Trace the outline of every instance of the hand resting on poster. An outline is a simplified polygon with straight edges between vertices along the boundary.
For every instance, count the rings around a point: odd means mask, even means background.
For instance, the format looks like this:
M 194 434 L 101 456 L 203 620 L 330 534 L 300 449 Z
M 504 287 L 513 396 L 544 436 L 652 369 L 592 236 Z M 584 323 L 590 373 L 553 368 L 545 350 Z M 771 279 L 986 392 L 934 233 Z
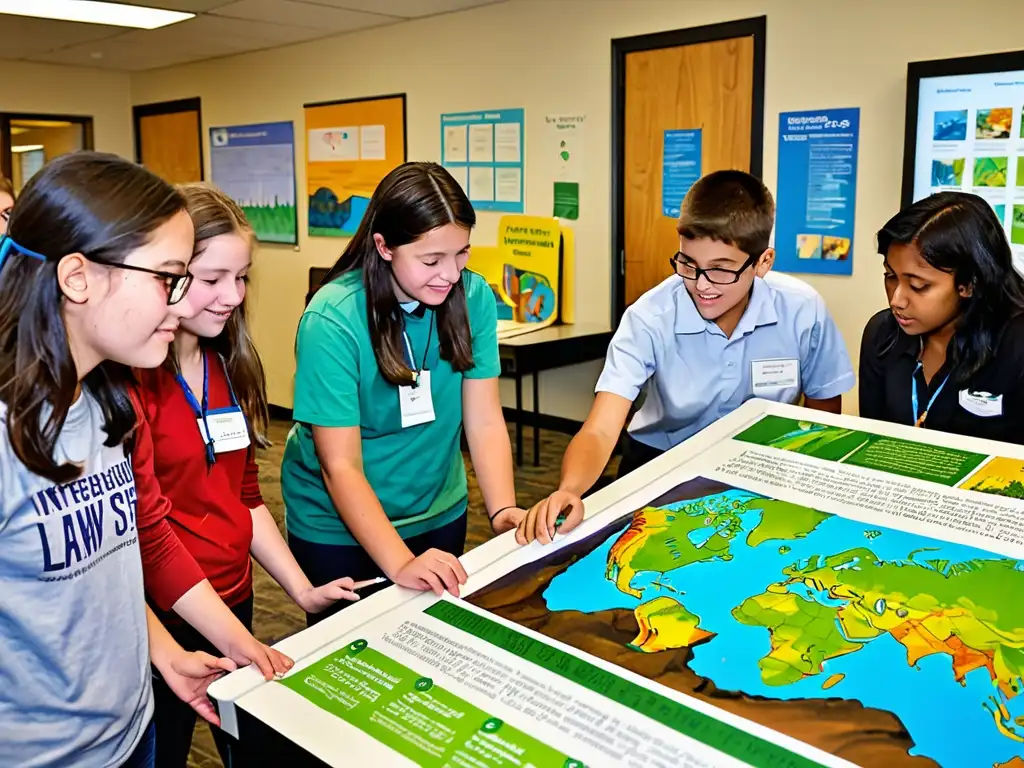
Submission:
M 580 497 L 568 491 L 558 490 L 531 508 L 520 522 L 516 535 L 517 541 L 521 544 L 527 544 L 535 540 L 543 544 L 550 544 L 556 533 L 568 533 L 579 525 L 584 516 L 584 505 Z

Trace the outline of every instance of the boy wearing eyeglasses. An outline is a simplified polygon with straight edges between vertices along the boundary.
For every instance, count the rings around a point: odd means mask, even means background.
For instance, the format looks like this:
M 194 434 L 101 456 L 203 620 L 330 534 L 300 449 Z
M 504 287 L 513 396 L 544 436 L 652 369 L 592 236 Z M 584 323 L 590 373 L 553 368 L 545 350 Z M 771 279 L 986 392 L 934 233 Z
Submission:
M 853 388 L 855 377 L 845 344 L 820 295 L 806 283 L 787 275 L 770 274 L 775 252 L 769 245 L 775 211 L 772 195 L 760 180 L 742 171 L 718 171 L 699 179 L 683 200 L 678 226 L 680 249 L 670 260 L 674 273 L 627 308 L 610 344 L 592 408 L 580 432 L 572 440 L 563 459 L 559 489 L 528 512 L 516 535 L 522 543 L 535 539 L 550 541 L 561 516 L 560 531 L 567 532 L 583 518 L 582 495 L 598 480 L 613 451 L 634 402 L 645 387 L 646 399 L 629 424 L 619 471 L 619 478 L 673 447 L 754 397 L 803 405 L 839 414 L 842 394 Z

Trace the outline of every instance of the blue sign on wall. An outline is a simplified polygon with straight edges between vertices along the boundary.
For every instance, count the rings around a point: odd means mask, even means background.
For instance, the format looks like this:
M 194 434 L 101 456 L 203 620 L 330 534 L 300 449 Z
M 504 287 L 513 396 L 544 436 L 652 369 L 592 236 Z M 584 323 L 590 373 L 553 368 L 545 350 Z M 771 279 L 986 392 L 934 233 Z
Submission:
M 776 268 L 783 272 L 850 275 L 852 270 L 859 134 L 859 108 L 780 113 L 776 229 L 775 234 Z
M 680 205 L 690 188 L 702 175 L 702 129 L 690 129 L 688 130 L 665 130 L 663 144 L 662 183 L 662 215 L 674 218 L 680 216 Z

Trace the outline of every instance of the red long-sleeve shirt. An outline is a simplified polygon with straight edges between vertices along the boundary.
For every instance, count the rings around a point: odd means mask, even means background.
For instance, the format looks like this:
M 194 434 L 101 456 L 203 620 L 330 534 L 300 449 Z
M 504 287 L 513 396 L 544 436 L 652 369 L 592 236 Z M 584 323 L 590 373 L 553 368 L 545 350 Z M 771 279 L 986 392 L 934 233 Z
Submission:
M 135 372 L 140 382 L 137 405 L 140 415 L 133 458 L 138 498 L 137 517 L 146 593 L 160 610 L 169 611 L 176 601 L 205 577 L 228 606 L 236 605 L 252 593 L 250 549 L 252 538 L 251 509 L 263 505 L 253 448 L 217 454 L 216 463 L 208 468 L 204 443 L 198 429 L 196 417 L 174 375 L 165 368 Z M 209 410 L 231 406 L 230 390 L 219 357 L 207 352 Z

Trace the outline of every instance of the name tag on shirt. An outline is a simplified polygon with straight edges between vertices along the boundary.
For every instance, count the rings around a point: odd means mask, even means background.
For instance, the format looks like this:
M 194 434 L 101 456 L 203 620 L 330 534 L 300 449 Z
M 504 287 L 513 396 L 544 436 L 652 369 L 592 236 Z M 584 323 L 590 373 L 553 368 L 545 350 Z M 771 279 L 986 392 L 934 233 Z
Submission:
M 399 386 L 399 394 L 402 429 L 431 422 L 436 418 L 432 402 L 430 371 L 424 370 L 419 373 L 418 380 L 418 386 Z
M 795 359 L 775 359 L 773 360 L 758 360 L 752 361 L 752 387 L 754 396 L 772 390 L 790 388 L 799 386 L 800 379 L 799 360 Z
M 203 437 L 204 443 L 209 444 L 209 438 L 206 431 L 206 424 L 208 424 L 213 441 L 214 452 L 218 454 L 241 450 L 249 447 L 250 443 L 249 433 L 243 412 L 238 406 L 209 411 L 206 416 L 205 423 L 203 419 L 197 419 L 200 433 Z
M 984 418 L 997 417 L 1003 415 L 1003 395 L 995 395 L 985 392 L 973 392 L 966 389 L 959 392 L 959 403 L 962 408 L 972 414 Z

